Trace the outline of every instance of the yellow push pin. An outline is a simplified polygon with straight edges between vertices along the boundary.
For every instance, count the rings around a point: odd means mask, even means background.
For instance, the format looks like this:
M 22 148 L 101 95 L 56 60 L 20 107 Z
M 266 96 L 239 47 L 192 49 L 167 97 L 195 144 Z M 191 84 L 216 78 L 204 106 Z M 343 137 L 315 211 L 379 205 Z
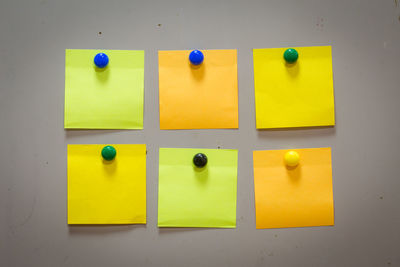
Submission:
M 295 151 L 289 151 L 285 154 L 284 159 L 284 160 L 287 166 L 292 167 L 294 167 L 298 165 L 300 160 L 300 158 L 299 154 Z

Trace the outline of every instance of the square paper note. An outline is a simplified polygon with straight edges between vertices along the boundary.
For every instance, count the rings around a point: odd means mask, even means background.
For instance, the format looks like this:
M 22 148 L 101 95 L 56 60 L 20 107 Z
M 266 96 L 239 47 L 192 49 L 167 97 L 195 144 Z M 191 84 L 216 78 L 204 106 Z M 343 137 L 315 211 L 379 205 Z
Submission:
M 101 155 L 102 149 L 105 145 L 68 145 L 68 224 L 146 224 L 146 145 L 112 145 L 116 150 L 116 157 L 111 161 L 104 161 Z
M 144 79 L 144 51 L 102 50 L 76 50 L 66 49 L 66 56 L 65 79 L 65 113 L 64 128 L 100 129 L 143 129 L 143 123 Z M 100 52 L 107 54 L 109 58 L 109 64 L 104 68 L 97 68 L 94 64 L 94 56 Z
M 215 149 L 188 149 L 160 148 L 159 155 L 159 188 L 158 211 L 158 227 L 201 227 L 236 228 L 236 203 L 237 181 L 237 163 L 238 155 L 237 150 Z M 208 161 L 205 167 L 201 168 L 197 168 L 193 163 L 193 156 L 198 153 L 204 153 L 207 157 Z
M 295 167 L 286 167 L 284 160 L 284 154 L 290 150 L 253 151 L 256 215 L 256 229 L 269 228 L 298 227 L 334 225 L 334 212 L 332 186 L 331 148 L 315 148 L 313 149 L 294 149 L 300 155 L 300 163 Z
M 322 46 L 318 47 L 295 47 L 299 55 L 297 62 L 293 64 L 287 64 L 282 56 L 287 48 L 257 49 L 253 49 L 254 63 L 255 94 L 256 110 L 256 125 L 258 129 L 263 128 L 276 128 L 297 127 L 320 126 L 331 126 L 335 124 L 334 107 L 334 96 L 332 70 L 332 58 L 330 46 Z
M 160 129 L 195 129 L 228 128 L 238 128 L 238 96 L 237 73 L 237 50 L 202 50 L 204 57 L 204 62 L 197 66 L 194 66 L 190 63 L 189 58 L 190 50 L 184 51 L 159 51 L 159 93 L 160 115 Z

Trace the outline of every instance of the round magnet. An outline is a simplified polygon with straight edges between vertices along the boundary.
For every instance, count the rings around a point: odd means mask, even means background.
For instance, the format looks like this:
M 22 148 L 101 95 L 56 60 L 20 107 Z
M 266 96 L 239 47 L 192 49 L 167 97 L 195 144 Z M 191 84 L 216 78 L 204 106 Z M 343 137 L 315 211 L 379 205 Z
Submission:
M 101 154 L 104 160 L 110 161 L 114 159 L 116 155 L 116 149 L 112 146 L 105 146 L 102 150 Z
M 292 167 L 294 167 L 298 165 L 300 160 L 300 158 L 299 154 L 295 151 L 289 151 L 285 154 L 284 159 L 284 160 L 287 166 Z
M 287 49 L 284 53 L 284 59 L 285 59 L 287 63 L 292 63 L 296 62 L 298 58 L 298 54 L 297 50 L 293 48 L 291 48 Z
M 195 50 L 191 51 L 191 52 L 189 56 L 189 59 L 191 63 L 191 64 L 196 65 L 198 65 L 202 63 L 204 59 L 204 57 L 203 53 L 199 50 Z
M 202 153 L 199 153 L 195 155 L 193 159 L 193 162 L 195 166 L 200 168 L 204 167 L 207 163 L 207 159 L 206 155 Z
M 107 66 L 109 61 L 109 60 L 108 56 L 104 53 L 98 53 L 94 58 L 94 64 L 99 68 L 103 68 Z

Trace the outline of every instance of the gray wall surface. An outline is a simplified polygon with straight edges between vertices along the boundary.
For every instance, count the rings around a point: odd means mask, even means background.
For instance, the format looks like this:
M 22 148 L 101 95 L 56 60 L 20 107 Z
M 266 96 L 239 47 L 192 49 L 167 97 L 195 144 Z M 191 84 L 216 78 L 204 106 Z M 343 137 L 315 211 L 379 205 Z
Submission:
M 399 173 L 400 129 L 400 72 L 400 3 L 396 0 L 255 0 L 241 1 L 237 0 L 99 1 L 1 0 L 0 5 L 0 212 L 0 266 L 287 266 L 400 266 L 400 177 Z M 259 131 L 255 129 L 254 92 L 252 48 L 307 46 L 332 44 L 336 113 L 336 127 L 325 128 Z M 147 167 L 147 226 L 126 226 L 68 227 L 67 222 L 67 144 L 83 144 L 88 143 L 146 143 L 148 148 Z M 63 130 L 65 48 L 76 48 L 145 50 L 145 105 L 144 130 Z M 218 147 L 239 149 L 237 211 L 237 229 L 157 229 L 158 147 L 195 147 L 214 148 Z M 157 50 L 195 49 L 238 49 L 239 111 L 239 130 L 195 130 L 159 131 Z M 303 228 L 255 230 L 254 192 L 252 150 L 321 147 L 332 146 L 335 226 Z

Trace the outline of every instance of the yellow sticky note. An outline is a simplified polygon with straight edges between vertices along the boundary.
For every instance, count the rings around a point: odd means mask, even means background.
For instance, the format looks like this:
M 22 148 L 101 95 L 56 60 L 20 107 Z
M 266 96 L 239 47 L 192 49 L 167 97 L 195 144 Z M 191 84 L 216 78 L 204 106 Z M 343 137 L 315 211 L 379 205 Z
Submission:
M 320 46 L 318 47 L 294 47 L 298 52 L 299 56 L 297 62 L 293 64 L 287 64 L 282 56 L 287 48 L 257 49 L 253 49 L 254 67 L 255 96 L 256 112 L 256 125 L 258 129 L 267 128 L 303 127 L 316 126 L 331 126 L 335 124 L 334 105 L 334 94 L 333 83 L 331 46 Z
M 144 79 L 144 51 L 110 50 L 90 50 L 66 49 L 65 82 L 65 111 L 64 128 L 97 129 L 143 129 L 143 123 Z M 97 68 L 94 64 L 94 58 L 96 54 L 102 52 L 109 56 L 109 64 L 104 68 Z
M 120 145 L 116 144 L 112 146 L 116 149 L 117 154 L 113 161 L 109 161 L 103 160 L 101 153 L 104 145 L 68 145 L 68 224 L 146 224 L 146 145 Z
M 197 66 L 192 66 L 189 60 L 190 49 L 184 51 L 159 51 L 159 94 L 160 116 L 160 129 L 195 129 L 228 128 L 238 128 L 238 96 L 237 73 L 237 50 L 202 50 L 204 57 L 203 63 Z
M 269 228 L 300 227 L 311 226 L 326 226 L 334 224 L 334 211 L 332 185 L 331 148 L 312 148 L 310 149 L 294 149 L 299 155 L 300 161 L 296 167 L 287 167 L 284 160 L 284 156 L 289 150 L 253 151 L 254 171 L 255 199 L 256 219 L 256 229 Z

